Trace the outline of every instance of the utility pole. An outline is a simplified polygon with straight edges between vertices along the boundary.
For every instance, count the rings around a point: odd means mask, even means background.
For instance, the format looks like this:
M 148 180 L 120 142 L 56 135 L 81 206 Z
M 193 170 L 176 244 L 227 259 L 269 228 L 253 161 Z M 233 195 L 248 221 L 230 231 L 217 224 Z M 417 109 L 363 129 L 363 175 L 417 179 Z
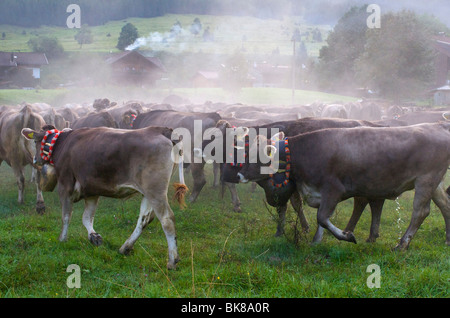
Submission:
M 292 104 L 294 104 L 295 94 L 295 60 L 296 55 L 295 51 L 296 43 L 295 35 L 292 39 L 293 43 L 293 50 L 292 67 L 292 97 L 291 95 L 292 100 Z

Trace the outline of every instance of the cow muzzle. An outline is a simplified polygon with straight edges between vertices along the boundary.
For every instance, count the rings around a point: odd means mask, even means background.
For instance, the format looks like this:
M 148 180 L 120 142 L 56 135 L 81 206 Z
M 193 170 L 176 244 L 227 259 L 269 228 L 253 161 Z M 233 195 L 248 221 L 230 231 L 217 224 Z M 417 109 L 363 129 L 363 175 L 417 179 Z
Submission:
M 204 157 L 203 153 L 201 148 L 194 148 L 193 151 L 194 157 L 200 158 Z
M 239 179 L 240 182 L 243 183 L 248 183 L 249 180 L 245 178 L 243 174 L 239 172 L 237 175 L 238 175 Z

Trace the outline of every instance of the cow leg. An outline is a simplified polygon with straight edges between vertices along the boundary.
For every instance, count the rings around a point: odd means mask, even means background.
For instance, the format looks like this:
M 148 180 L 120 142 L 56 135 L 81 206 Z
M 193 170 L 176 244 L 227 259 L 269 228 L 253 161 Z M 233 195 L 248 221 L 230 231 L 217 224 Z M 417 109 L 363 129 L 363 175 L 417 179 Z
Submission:
M 236 184 L 234 183 L 225 182 L 229 190 L 231 195 L 231 199 L 233 204 L 233 210 L 236 212 L 241 212 L 241 208 L 240 205 L 241 203 L 237 193 Z
M 354 197 L 354 205 L 352 214 L 350 219 L 344 231 L 347 232 L 353 232 L 365 208 L 369 203 L 369 200 L 365 198 L 361 197 Z
M 132 234 L 122 246 L 119 250 L 120 254 L 128 255 L 133 248 L 135 243 L 140 236 L 144 228 L 152 221 L 154 217 L 154 213 L 151 205 L 148 199 L 144 196 L 141 202 L 140 208 L 140 212 L 136 227 Z
M 24 202 L 24 196 L 25 180 L 22 167 L 17 167 L 19 166 L 12 165 L 12 167 L 14 174 L 16 178 L 18 189 L 18 202 L 19 204 L 23 204 Z
M 277 228 L 277 230 L 275 236 L 278 237 L 282 235 L 284 233 L 285 219 L 286 214 L 287 206 L 286 204 L 282 205 L 279 205 L 276 207 L 278 215 Z
M 204 164 L 202 163 L 192 163 L 190 164 L 191 168 L 191 171 L 194 183 L 193 190 L 189 199 L 190 202 L 195 202 L 204 185 L 206 184 L 206 181 L 204 173 Z
M 309 232 L 309 224 L 304 214 L 303 207 L 303 202 L 302 198 L 298 192 L 294 191 L 295 192 L 291 195 L 290 200 L 291 204 L 296 212 L 301 224 L 302 229 L 305 233 Z
M 441 182 L 440 184 L 433 194 L 432 200 L 438 207 L 443 215 L 446 227 L 446 244 L 450 246 L 450 198 L 445 188 L 443 183 Z
M 44 214 L 45 212 L 45 207 L 44 200 L 41 188 L 40 187 L 40 182 L 41 174 L 37 169 L 33 168 L 33 170 L 36 174 L 35 178 L 36 186 L 36 212 L 39 214 Z
M 315 234 L 312 242 L 313 244 L 317 244 L 321 242 L 323 237 L 324 229 L 322 226 L 318 225 L 318 227 Z
M 335 209 L 339 201 L 339 196 L 334 189 L 330 189 L 322 194 L 320 205 L 318 209 L 317 216 L 318 225 L 330 231 L 337 239 L 346 241 L 356 243 L 356 240 L 352 232 L 344 232 L 332 224 L 330 220 L 329 220 Z
M 214 179 L 213 184 L 213 188 L 217 188 L 219 187 L 220 179 L 220 164 L 215 162 L 213 162 L 213 173 Z
M 85 207 L 82 219 L 83 224 L 87 230 L 88 232 L 88 237 L 91 243 L 96 246 L 100 246 L 103 242 L 102 236 L 95 232 L 93 225 L 95 213 L 98 203 L 99 198 L 98 196 L 96 197 L 90 197 L 85 199 Z
M 165 233 L 168 245 L 169 255 L 169 259 L 167 265 L 168 269 L 176 269 L 176 264 L 179 260 L 177 248 L 175 225 L 175 218 L 173 212 L 168 204 L 167 199 L 163 200 L 154 200 L 144 197 L 141 203 L 140 213 L 136 228 L 128 240 L 124 243 L 120 249 L 120 253 L 127 254 L 132 250 L 134 244 L 141 234 L 143 229 L 153 220 L 155 213 L 159 220 Z
M 73 204 L 69 196 L 65 195 L 61 195 L 61 192 L 60 195 L 60 200 L 62 207 L 62 227 L 59 239 L 61 242 L 67 240 L 68 229 L 72 214 L 72 206 Z
M 377 240 L 375 239 L 379 237 L 379 230 L 381 218 L 382 211 L 385 200 L 383 199 L 379 199 L 375 200 L 371 200 L 369 203 L 371 210 L 372 217 L 371 224 L 370 233 L 368 238 L 365 242 L 374 242 Z
M 175 219 L 174 214 L 169 205 L 166 199 L 158 208 L 155 208 L 155 212 L 160 222 L 165 233 L 168 246 L 169 259 L 167 265 L 167 269 L 176 269 L 176 265 L 179 261 L 179 258 L 177 248 L 177 244 L 175 224 Z
M 434 187 L 431 186 L 432 183 L 427 179 L 423 178 L 425 179 L 420 180 L 416 180 L 415 190 L 415 194 L 413 202 L 413 210 L 411 220 L 408 228 L 398 244 L 395 249 L 398 250 L 406 250 L 409 246 L 410 242 L 422 223 L 425 218 L 429 215 L 430 211 L 430 205 Z
M 37 178 L 37 169 L 33 167 L 32 168 L 32 172 L 30 182 L 36 182 Z

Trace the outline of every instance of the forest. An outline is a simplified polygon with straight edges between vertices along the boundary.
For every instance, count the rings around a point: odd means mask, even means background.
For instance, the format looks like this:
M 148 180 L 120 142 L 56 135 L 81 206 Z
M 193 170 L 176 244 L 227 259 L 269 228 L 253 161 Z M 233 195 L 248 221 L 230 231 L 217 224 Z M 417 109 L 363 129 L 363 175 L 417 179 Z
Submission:
M 196 14 L 250 16 L 265 19 L 269 18 L 278 19 L 286 15 L 293 16 L 302 16 L 307 23 L 318 24 L 327 24 L 334 25 L 344 13 L 348 11 L 351 6 L 369 4 L 364 0 L 276 0 L 185 0 L 46 0 L 1 0 L 0 5 L 0 24 L 7 24 L 25 27 L 38 27 L 42 25 L 65 26 L 68 13 L 65 11 L 70 4 L 78 4 L 81 8 L 83 24 L 94 26 L 101 25 L 112 20 L 119 20 L 134 17 L 147 18 L 161 16 L 168 14 Z M 393 1 L 387 0 L 379 0 L 375 2 L 385 11 L 397 11 L 406 7 L 417 12 L 432 14 L 443 21 L 447 21 L 450 14 L 450 8 L 446 0 L 432 0 L 425 2 L 402 0 Z

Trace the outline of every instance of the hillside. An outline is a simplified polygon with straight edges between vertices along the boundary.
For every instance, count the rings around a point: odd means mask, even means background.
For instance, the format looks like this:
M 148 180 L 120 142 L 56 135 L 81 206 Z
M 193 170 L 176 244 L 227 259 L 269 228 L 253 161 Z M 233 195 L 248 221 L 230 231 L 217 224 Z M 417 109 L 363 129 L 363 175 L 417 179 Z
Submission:
M 298 28 L 310 56 L 318 56 L 319 48 L 324 45 L 324 41 L 331 27 L 327 25 L 313 25 L 304 23 L 301 17 L 289 17 L 282 20 L 272 19 L 260 19 L 252 17 L 221 16 L 205 15 L 187 15 L 173 14 L 160 17 L 150 18 L 133 18 L 117 21 L 111 21 L 99 26 L 90 27 L 95 41 L 91 44 L 86 44 L 81 48 L 74 38 L 77 30 L 64 27 L 44 26 L 37 28 L 29 28 L 6 25 L 0 25 L 0 33 L 5 33 L 5 37 L 0 42 L 1 51 L 30 51 L 27 42 L 32 38 L 38 36 L 45 36 L 56 37 L 63 46 L 66 52 L 113 52 L 118 51 L 115 47 L 122 27 L 128 22 L 136 26 L 140 36 L 149 44 L 142 48 L 174 53 L 189 52 L 218 53 L 231 53 L 238 49 L 245 53 L 254 54 L 271 54 L 274 50 L 283 55 L 292 55 L 292 45 L 291 38 L 295 29 Z M 195 18 L 199 18 L 202 25 L 202 31 L 196 36 L 189 31 L 190 26 Z M 214 40 L 205 42 L 202 37 L 203 31 L 208 28 L 214 36 Z M 179 20 L 182 28 L 176 37 L 169 33 L 172 27 Z M 321 32 L 322 42 L 312 41 L 312 31 L 316 28 Z

